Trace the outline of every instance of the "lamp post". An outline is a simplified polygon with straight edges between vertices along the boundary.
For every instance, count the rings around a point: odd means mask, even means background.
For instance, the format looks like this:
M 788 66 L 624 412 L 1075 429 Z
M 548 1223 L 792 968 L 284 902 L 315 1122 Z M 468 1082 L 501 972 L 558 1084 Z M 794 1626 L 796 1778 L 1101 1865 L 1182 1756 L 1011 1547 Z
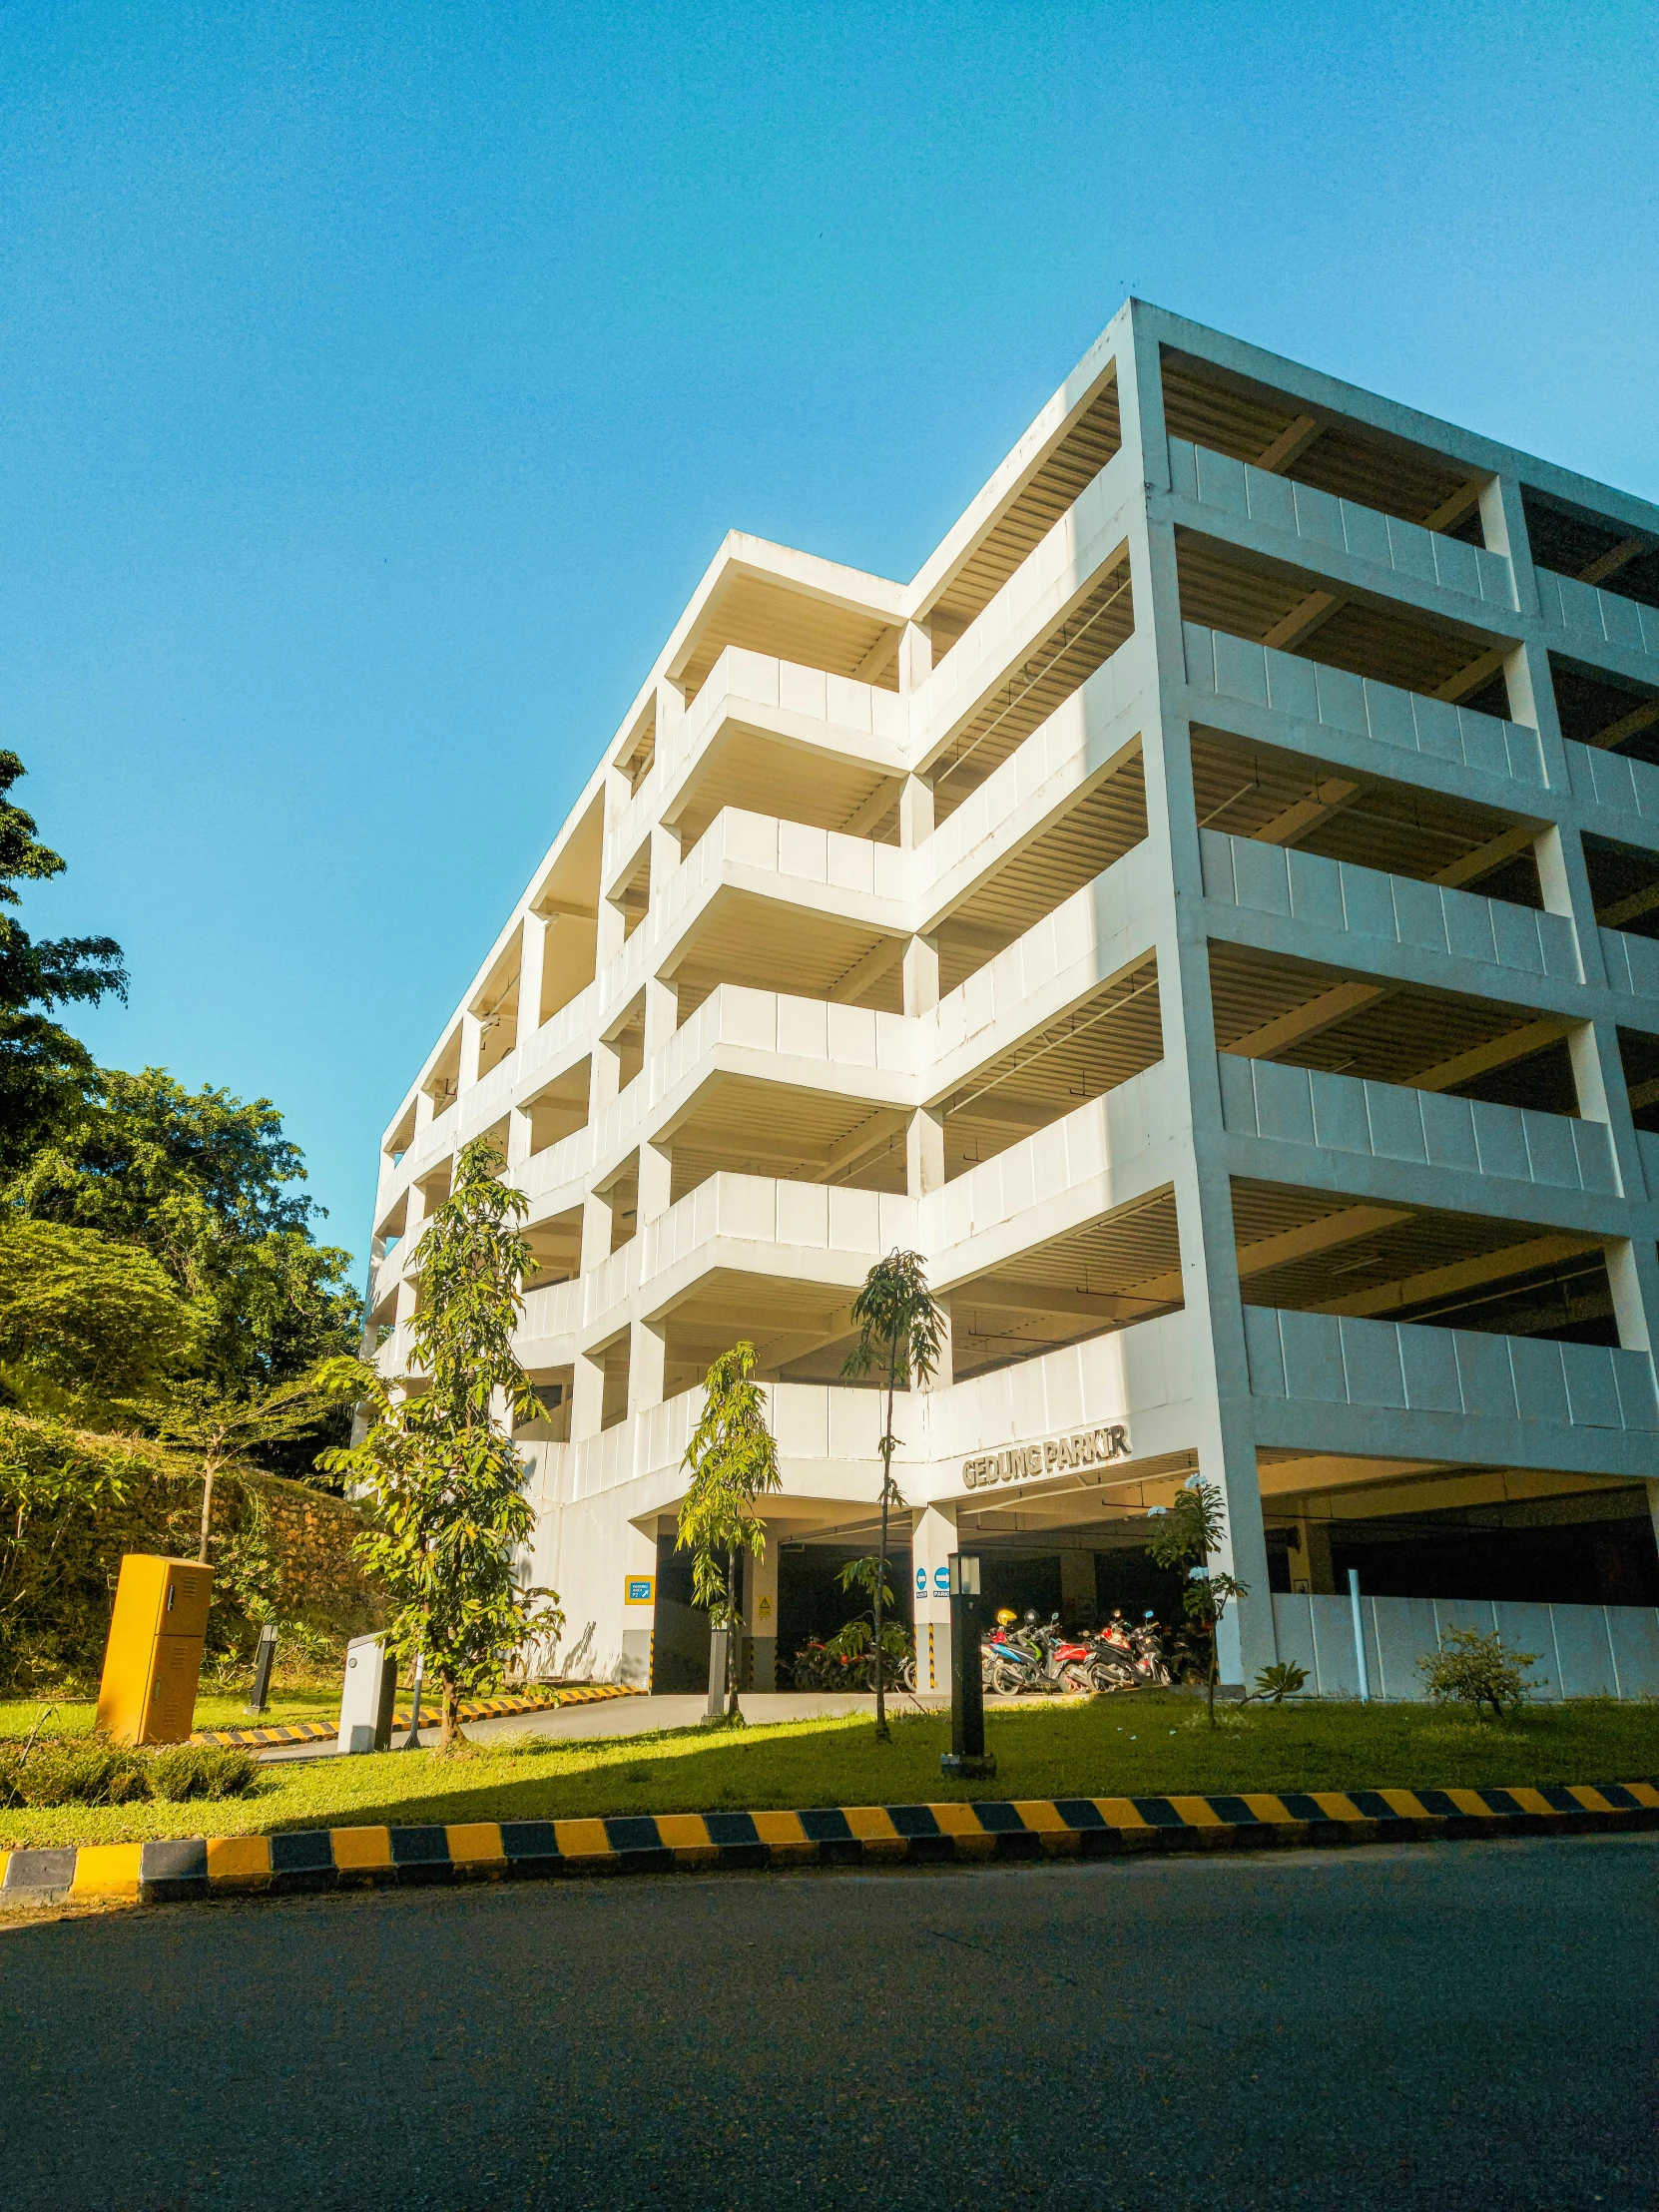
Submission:
M 981 1664 L 980 1563 L 978 1555 L 952 1553 L 947 1560 L 951 1625 L 952 1712 L 952 1750 L 941 1755 L 941 1770 L 945 1775 L 975 1778 L 995 1775 L 996 1759 L 985 1751 Z

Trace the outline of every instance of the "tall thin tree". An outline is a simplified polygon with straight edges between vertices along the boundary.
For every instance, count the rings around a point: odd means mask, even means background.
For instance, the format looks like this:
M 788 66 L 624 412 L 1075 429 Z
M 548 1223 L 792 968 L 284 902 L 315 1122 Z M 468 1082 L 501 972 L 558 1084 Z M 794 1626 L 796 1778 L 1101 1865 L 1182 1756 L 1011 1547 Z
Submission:
M 411 1329 L 412 1351 L 425 1387 L 402 1397 L 368 1375 L 368 1429 L 359 1444 L 323 1453 L 317 1462 L 365 1484 L 377 1524 L 358 1546 L 365 1563 L 387 1586 L 396 1604 L 390 1640 L 401 1655 L 420 1652 L 441 1693 L 439 1751 L 448 1751 L 456 1736 L 456 1709 L 461 1691 L 492 1683 L 513 1651 L 562 1627 L 555 1593 L 519 1586 L 513 1554 L 531 1533 L 535 1515 L 524 1493 L 525 1465 L 512 1440 L 511 1427 L 542 1409 L 511 1346 L 530 1255 L 516 1228 L 528 1204 L 520 1192 L 499 1180 L 500 1156 L 483 1138 L 466 1145 L 458 1157 L 451 1195 L 432 1217 L 419 1243 L 421 1308 Z
M 757 1357 L 752 1344 L 742 1341 L 715 1361 L 706 1377 L 704 1408 L 682 1462 L 692 1476 L 679 1518 L 676 1548 L 692 1551 L 694 1604 L 708 1609 L 712 1628 L 723 1624 L 727 1630 L 727 1718 L 739 1718 L 740 1708 L 735 1648 L 737 1620 L 737 1559 L 741 1551 L 761 1558 L 767 1543 L 766 1524 L 755 1511 L 760 1496 L 782 1488 L 776 1442 L 767 1420 L 763 1386 L 752 1380 Z
M 944 1345 L 944 1315 L 928 1291 L 921 1256 L 896 1250 L 870 1269 L 850 1311 L 860 1335 L 842 1370 L 849 1378 L 884 1369 L 885 1420 L 879 1446 L 882 1462 L 878 1567 L 872 1594 L 874 1631 L 873 1658 L 877 1741 L 890 1740 L 886 1717 L 882 1641 L 882 1587 L 887 1575 L 889 1510 L 905 1506 L 892 1476 L 892 1457 L 898 1441 L 893 1431 L 894 1396 L 901 1378 L 906 1389 L 935 1376 Z
M 1210 1553 L 1222 1550 L 1226 1531 L 1226 1515 L 1220 1486 L 1206 1479 L 1191 1479 L 1175 1495 L 1171 1508 L 1148 1539 L 1147 1553 L 1156 1565 L 1187 1570 L 1183 1591 L 1184 1612 L 1206 1635 L 1208 1644 L 1207 1707 L 1210 1726 L 1215 1726 L 1215 1696 L 1219 1678 L 1219 1627 L 1229 1601 L 1249 1597 L 1249 1588 L 1227 1572 L 1211 1573 L 1208 1564 Z

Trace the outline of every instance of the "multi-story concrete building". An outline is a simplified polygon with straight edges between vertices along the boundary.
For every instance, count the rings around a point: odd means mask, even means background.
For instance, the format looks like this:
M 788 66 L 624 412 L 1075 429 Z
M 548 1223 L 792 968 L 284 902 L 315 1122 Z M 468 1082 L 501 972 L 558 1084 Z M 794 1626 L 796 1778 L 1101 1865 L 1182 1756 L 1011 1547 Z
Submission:
M 878 1480 L 876 1397 L 841 1379 L 851 1297 L 878 1254 L 916 1249 L 951 1320 L 947 1367 L 897 1420 L 922 1683 L 946 1680 L 945 1556 L 977 1547 L 992 1584 L 1084 1611 L 1137 1582 L 1146 1517 L 1197 1469 L 1225 1490 L 1231 1568 L 1251 1589 L 1227 1624 L 1230 1677 L 1306 1648 L 1319 1597 L 1361 1562 L 1368 1587 L 1408 1596 L 1595 1601 L 1618 1688 L 1652 1662 L 1659 1237 L 1659 509 L 1132 300 L 1125 306 L 907 585 L 736 534 L 729 536 L 384 1136 L 369 1305 L 383 1369 L 400 1373 L 418 1293 L 420 1221 L 445 1194 L 457 1145 L 488 1132 L 531 1205 L 522 1355 L 552 1410 L 523 1437 L 539 1516 L 533 1575 L 562 1592 L 578 1664 L 689 1685 L 699 1661 L 671 1545 L 699 1380 L 716 1353 L 747 1337 L 769 1382 L 786 1482 L 746 1598 L 758 1682 L 810 1623 L 825 1559 L 865 1544 Z

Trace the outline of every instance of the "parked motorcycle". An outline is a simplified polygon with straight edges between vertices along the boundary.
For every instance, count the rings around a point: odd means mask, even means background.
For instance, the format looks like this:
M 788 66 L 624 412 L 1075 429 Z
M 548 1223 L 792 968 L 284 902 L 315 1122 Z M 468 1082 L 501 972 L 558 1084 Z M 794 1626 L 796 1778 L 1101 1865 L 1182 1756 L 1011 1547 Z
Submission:
M 983 1688 L 1000 1695 L 1018 1694 L 1040 1687 L 1045 1671 L 1043 1654 L 1034 1637 L 1019 1625 L 1017 1614 L 1004 1607 L 997 1612 L 991 1632 L 981 1640 L 981 1676 Z

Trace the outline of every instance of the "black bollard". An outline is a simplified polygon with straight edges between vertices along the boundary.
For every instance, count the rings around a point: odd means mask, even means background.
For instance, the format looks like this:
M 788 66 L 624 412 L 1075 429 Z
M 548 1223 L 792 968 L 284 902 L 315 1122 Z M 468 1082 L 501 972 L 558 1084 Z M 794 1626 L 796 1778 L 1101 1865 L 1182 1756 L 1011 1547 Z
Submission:
M 980 1560 L 976 1554 L 950 1554 L 948 1560 L 951 1635 L 952 1707 L 952 1751 L 941 1756 L 941 1770 L 947 1775 L 975 1778 L 994 1776 L 996 1769 L 995 1757 L 985 1751 L 981 1649 L 981 1605 Z
M 268 1621 L 262 1625 L 257 1645 L 254 1678 L 247 1710 L 252 1714 L 258 1715 L 268 1710 L 270 1701 L 270 1683 L 276 1651 L 277 1630 L 275 1622 Z

